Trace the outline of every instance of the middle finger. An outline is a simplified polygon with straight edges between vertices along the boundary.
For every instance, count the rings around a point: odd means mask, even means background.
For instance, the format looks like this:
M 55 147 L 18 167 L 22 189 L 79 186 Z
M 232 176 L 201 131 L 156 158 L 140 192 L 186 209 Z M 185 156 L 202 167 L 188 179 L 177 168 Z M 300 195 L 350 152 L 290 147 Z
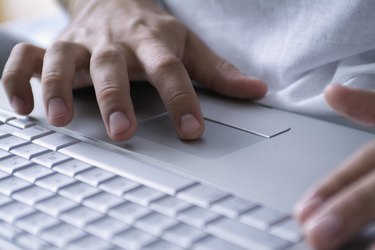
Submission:
M 128 139 L 134 134 L 136 127 L 136 119 L 130 95 L 130 90 L 124 51 L 126 49 L 119 46 L 106 44 L 105 46 L 100 46 L 94 49 L 90 65 L 90 71 L 102 117 L 107 130 L 107 134 L 114 140 L 124 140 Z
M 204 130 L 204 120 L 200 108 L 198 98 L 193 88 L 188 74 L 183 64 L 172 52 L 156 39 L 151 38 L 141 40 L 135 48 L 135 52 L 143 66 L 146 76 L 150 82 L 154 85 L 162 99 L 175 125 L 178 135 L 183 139 L 189 140 L 199 138 L 202 134 Z

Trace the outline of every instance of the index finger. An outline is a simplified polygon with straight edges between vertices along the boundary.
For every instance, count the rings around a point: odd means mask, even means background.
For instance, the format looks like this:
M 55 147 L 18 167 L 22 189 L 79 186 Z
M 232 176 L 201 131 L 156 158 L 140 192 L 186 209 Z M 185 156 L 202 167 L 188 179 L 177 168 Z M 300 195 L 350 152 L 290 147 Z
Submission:
M 29 82 L 34 74 L 40 74 L 42 69 L 43 61 L 45 50 L 26 43 L 20 43 L 14 47 L 5 66 L 2 77 L 3 83 L 12 107 L 17 113 L 24 115 L 29 114 L 32 110 L 34 105 L 31 87 Z

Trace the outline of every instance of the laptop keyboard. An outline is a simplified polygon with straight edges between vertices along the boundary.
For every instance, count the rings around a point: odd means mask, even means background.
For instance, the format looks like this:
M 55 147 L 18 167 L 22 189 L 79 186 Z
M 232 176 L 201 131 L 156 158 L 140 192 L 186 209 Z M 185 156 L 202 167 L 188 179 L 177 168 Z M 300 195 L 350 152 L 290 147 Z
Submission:
M 171 173 L 125 156 L 93 145 L 52 130 L 28 118 L 17 118 L 0 113 L 0 238 L 15 248 L 26 249 L 168 249 L 251 249 L 260 250 L 287 249 L 302 241 L 301 233 L 296 222 L 287 214 L 201 183 L 188 178 Z

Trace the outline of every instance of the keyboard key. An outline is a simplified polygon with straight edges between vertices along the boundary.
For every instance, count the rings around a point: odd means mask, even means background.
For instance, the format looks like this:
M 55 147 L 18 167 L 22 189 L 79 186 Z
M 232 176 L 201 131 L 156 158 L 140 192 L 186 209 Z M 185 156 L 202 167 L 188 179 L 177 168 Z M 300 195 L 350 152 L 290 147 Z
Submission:
M 126 192 L 136 188 L 140 186 L 141 185 L 137 183 L 125 178 L 117 176 L 118 177 L 113 178 L 102 183 L 99 187 L 103 190 L 118 196 L 122 197 L 122 195 Z
M 36 185 L 37 185 L 51 191 L 56 193 L 57 192 L 61 189 L 67 186 L 76 182 L 76 180 L 72 178 L 58 173 L 51 174 L 53 175 L 48 176 L 36 181 Z
M 62 148 L 73 144 L 79 141 L 76 139 L 60 133 L 55 133 L 39 138 L 33 141 L 35 143 L 42 146 L 52 150 L 55 151 Z
M 111 209 L 110 209 L 108 214 L 112 217 L 117 219 L 129 225 L 134 223 L 137 219 L 142 217 L 150 213 L 151 211 L 150 209 L 140 206 L 131 202 L 127 202 L 125 203 L 120 205 Z
M 157 200 L 151 203 L 150 208 L 154 210 L 169 216 L 174 217 L 181 211 L 186 209 L 192 206 L 192 204 L 186 202 L 176 198 L 172 196 L 167 196 L 165 197 Z
M 34 157 L 45 153 L 49 151 L 49 150 L 41 146 L 31 143 L 29 144 L 24 145 L 26 146 L 19 147 L 11 151 L 13 153 L 27 159 L 30 159 Z
M 30 182 L 34 183 L 38 180 L 42 178 L 50 175 L 54 173 L 53 171 L 46 167 L 39 165 L 32 165 L 30 166 L 25 168 L 21 170 L 15 172 L 14 175 Z
M 148 206 L 151 202 L 156 200 L 164 196 L 165 196 L 165 194 L 153 189 L 143 186 L 131 191 L 127 193 L 125 193 L 124 198 L 141 205 L 144 206 Z
M 9 151 L 18 147 L 28 144 L 29 142 L 23 139 L 13 136 L 7 136 L 9 137 L 1 138 L 0 141 L 0 148 L 6 151 Z
M 21 117 L 23 118 L 14 119 L 10 120 L 7 122 L 8 124 L 16 127 L 21 129 L 25 129 L 29 127 L 34 126 L 36 123 L 31 118 L 27 117 Z
M 10 176 L 11 175 L 5 172 L 0 170 L 0 179 L 2 179 L 6 178 Z
M 25 249 L 52 249 L 52 246 L 45 241 L 38 238 L 30 234 L 24 234 L 18 237 L 17 237 L 15 241 L 17 244 Z
M 298 223 L 294 219 L 290 218 L 286 220 L 273 226 L 270 231 L 270 233 L 281 238 L 285 239 L 294 243 L 301 241 L 302 237 L 302 232 Z
M 25 159 L 18 156 L 14 156 L 1 160 L 0 161 L 0 170 L 1 170 L 10 174 L 13 174 L 14 172 L 32 164 L 34 164 L 33 163 Z
M 176 226 L 165 231 L 162 237 L 165 239 L 181 247 L 186 248 L 191 248 L 194 243 L 199 240 L 207 236 L 207 234 L 201 230 L 199 230 L 193 227 L 183 223 L 181 223 Z
M 176 220 L 161 214 L 155 212 L 141 218 L 137 221 L 135 225 L 136 227 L 141 229 L 154 235 L 156 235 L 160 236 L 165 230 L 174 226 L 178 224 L 178 221 Z
M 6 124 L 2 124 L 4 125 L 0 125 L 0 131 L 6 134 L 6 135 L 10 135 L 20 130 L 19 128 Z M 6 136 L 1 136 L 0 138 L 4 137 Z
M 182 250 L 182 248 L 178 247 L 177 246 L 170 243 L 166 241 L 163 240 L 159 240 L 143 248 L 145 250 L 159 250 L 161 249 L 166 250 Z
M 43 231 L 44 230 L 56 225 L 60 223 L 60 221 L 59 220 L 44 213 L 38 211 L 38 212 L 29 215 L 25 217 L 20 219 L 16 222 L 16 226 L 32 234 L 37 235 Z
M 232 219 L 221 219 L 209 224 L 207 228 L 207 232 L 217 237 L 244 248 L 249 249 L 270 250 L 279 249 L 283 249 L 290 245 L 290 243 L 284 240 L 280 239 L 265 232 L 252 228 Z
M 130 228 L 131 227 L 113 218 L 107 216 L 103 218 L 93 222 L 87 225 L 85 229 L 90 233 L 106 240 L 111 240 L 114 235 Z
M 265 207 L 261 207 L 259 208 L 248 212 L 241 215 L 240 220 L 242 222 L 253 227 L 263 230 L 267 230 L 270 226 L 287 218 L 289 216 L 288 215 L 273 209 Z
M 112 173 L 102 169 L 96 167 L 85 171 L 77 175 L 76 178 L 86 183 L 96 187 L 97 186 L 103 182 L 115 176 L 116 175 Z
M 53 133 L 54 132 L 46 128 L 39 126 L 33 126 L 15 132 L 13 135 L 14 135 L 21 138 L 26 140 L 31 141 L 49 134 Z
M 41 238 L 61 248 L 63 248 L 67 245 L 73 241 L 88 235 L 76 227 L 66 224 L 67 223 L 62 223 L 58 225 L 46 231 L 45 231 L 41 234 Z
M 125 200 L 111 194 L 104 192 L 102 192 L 94 196 L 88 198 L 82 203 L 86 206 L 96 210 L 100 212 L 105 213 L 111 208 L 121 204 L 125 202 Z
M 12 241 L 19 235 L 23 232 L 22 231 L 11 225 L 2 221 L 0 221 L 0 237 L 1 237 L 7 240 Z
M 83 201 L 86 198 L 99 193 L 101 191 L 85 183 L 81 182 L 78 182 L 61 189 L 59 192 L 59 194 L 75 201 L 79 203 Z M 104 205 L 106 204 L 101 204 Z
M 80 142 L 59 151 L 73 157 L 110 171 L 116 171 L 123 176 L 134 181 L 156 189 L 157 190 L 173 195 L 178 191 L 194 184 L 195 182 L 190 179 L 177 175 L 171 173 L 154 166 L 149 165 L 126 156 L 106 150 L 84 142 Z
M 0 122 L 5 123 L 13 119 L 16 119 L 16 117 L 14 117 L 14 116 L 2 113 L 0 115 Z
M 80 250 L 84 249 L 95 250 L 111 250 L 113 249 L 113 245 L 109 244 L 109 243 L 102 240 L 96 237 L 90 235 L 76 241 L 67 247 L 67 250 Z
M 226 241 L 210 236 L 200 241 L 195 245 L 194 249 L 197 250 L 214 250 L 212 249 L 219 250 L 243 250 L 243 248 L 241 248 L 230 243 Z
M 199 207 L 195 207 L 195 206 L 190 208 L 179 213 L 177 216 L 178 219 L 186 223 L 196 227 L 201 228 L 205 227 L 208 223 L 213 221 L 219 218 L 221 216 L 217 214 L 205 209 Z
M 33 208 L 29 206 L 15 201 L 15 202 L 10 203 L 1 207 L 0 208 L 0 219 L 11 224 L 12 224 L 18 219 L 25 216 L 35 212 Z
M 2 249 L 11 250 L 20 250 L 19 246 L 15 245 L 15 243 L 13 242 L 11 242 L 0 237 L 0 245 Z
M 157 238 L 156 238 L 150 234 L 147 233 L 142 231 L 135 228 L 133 228 L 126 231 L 115 236 L 113 240 L 113 243 L 118 246 L 122 248 L 129 249 L 140 249 L 149 244 L 157 240 Z
M 62 213 L 59 217 L 62 220 L 66 222 L 79 228 L 83 228 L 85 226 L 89 223 L 102 217 L 103 216 L 102 214 L 91 209 L 83 206 L 78 206 L 80 207 L 77 207 Z
M 245 212 L 260 206 L 256 204 L 256 203 L 236 197 L 231 196 L 227 198 L 212 205 L 211 209 L 215 212 L 226 216 L 234 219 L 238 218 L 241 214 Z
M 0 193 L 1 193 L 7 196 L 11 196 L 15 192 L 30 186 L 31 184 L 19 178 L 14 176 L 10 176 L 10 177 L 0 180 Z
M 11 154 L 6 151 L 0 149 L 0 159 L 3 159 L 11 156 Z
M 197 185 L 182 191 L 176 196 L 179 198 L 186 201 L 202 207 L 207 208 L 213 203 L 224 198 L 229 196 L 230 195 L 226 193 L 211 187 L 206 186 L 202 185 Z
M 88 169 L 92 167 L 92 166 L 79 160 L 73 159 L 57 165 L 53 168 L 56 171 L 69 176 L 72 177 L 73 177 L 81 172 Z
M 3 138 L 8 136 L 10 135 L 2 131 L 0 131 L 0 138 Z
M 37 202 L 51 197 L 55 194 L 45 189 L 36 186 L 32 186 L 30 187 L 22 190 L 13 194 L 12 198 L 26 204 L 30 206 L 34 206 Z
M 4 195 L 0 195 L 0 206 L 7 204 L 13 201 L 14 200 L 9 197 Z
M 50 152 L 45 153 L 32 158 L 32 162 L 33 161 L 41 165 L 51 168 L 56 165 L 66 161 L 70 159 L 69 157 L 65 155 L 54 151 L 50 151 Z
M 64 197 L 58 195 L 37 203 L 35 206 L 37 209 L 42 211 L 52 216 L 56 217 L 65 211 L 66 211 L 75 207 L 79 205 L 78 204 Z

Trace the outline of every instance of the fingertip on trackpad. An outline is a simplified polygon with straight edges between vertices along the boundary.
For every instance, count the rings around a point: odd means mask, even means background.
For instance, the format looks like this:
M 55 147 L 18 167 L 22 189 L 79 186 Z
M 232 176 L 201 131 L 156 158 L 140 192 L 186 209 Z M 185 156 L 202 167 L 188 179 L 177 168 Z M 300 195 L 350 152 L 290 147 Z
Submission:
M 208 120 L 205 121 L 206 125 L 206 129 L 204 135 L 199 139 L 191 141 L 184 141 L 179 139 L 171 122 L 167 114 L 165 114 L 146 121 L 139 124 L 138 130 L 136 136 L 149 140 L 174 149 L 179 150 L 192 155 L 203 158 L 217 158 L 259 142 L 266 140 L 266 138 L 244 131 L 228 126 Z

